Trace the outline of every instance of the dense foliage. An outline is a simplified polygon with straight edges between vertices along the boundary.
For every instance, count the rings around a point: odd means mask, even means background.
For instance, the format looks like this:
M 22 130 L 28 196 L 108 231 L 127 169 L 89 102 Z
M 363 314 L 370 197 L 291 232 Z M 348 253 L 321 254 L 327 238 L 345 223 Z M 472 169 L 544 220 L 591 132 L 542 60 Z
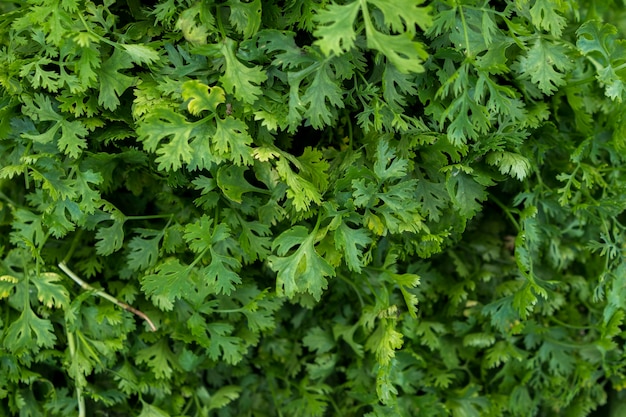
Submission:
M 156 1 L 2 0 L 0 14 L 0 414 L 27 416 L 454 416 L 586 416 L 601 405 L 613 417 L 625 415 L 619 390 L 626 386 L 623 322 L 626 309 L 625 218 L 626 196 L 626 44 L 622 38 L 623 4 L 607 0 L 336 0 L 162 0 Z

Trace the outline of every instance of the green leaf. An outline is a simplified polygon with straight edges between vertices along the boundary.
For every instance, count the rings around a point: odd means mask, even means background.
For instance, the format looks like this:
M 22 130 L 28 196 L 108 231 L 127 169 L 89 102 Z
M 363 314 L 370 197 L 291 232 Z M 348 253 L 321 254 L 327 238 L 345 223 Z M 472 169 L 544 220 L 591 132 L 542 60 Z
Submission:
M 445 332 L 445 328 L 443 324 L 438 322 L 421 321 L 418 325 L 416 329 L 416 334 L 421 337 L 419 342 L 429 347 L 430 350 L 435 350 L 439 348 L 440 344 L 440 339 L 439 335 Z
M 406 97 L 415 95 L 417 91 L 416 87 L 410 75 L 399 72 L 396 67 L 390 64 L 386 64 L 382 79 L 383 97 L 387 103 L 396 109 L 401 110 L 406 104 Z
M 432 25 L 431 6 L 419 7 L 425 0 L 401 0 L 390 2 L 383 0 L 366 0 L 377 7 L 383 14 L 385 20 L 385 24 L 389 26 L 394 32 L 402 32 L 404 31 L 412 33 L 415 31 L 415 26 L 418 26 L 422 31 L 426 31 Z
M 264 192 L 264 190 L 254 186 L 249 183 L 244 176 L 247 169 L 246 167 L 231 165 L 224 165 L 218 170 L 216 179 L 218 187 L 220 188 L 226 197 L 237 203 L 242 203 L 243 194 L 250 192 Z
M 196 80 L 192 80 L 182 83 L 182 96 L 185 101 L 188 101 L 187 107 L 189 112 L 194 115 L 199 115 L 204 111 L 208 111 L 211 113 L 215 113 L 219 104 L 225 103 L 226 102 L 224 91 L 219 86 L 210 87 Z
M 342 91 L 337 80 L 331 72 L 328 65 L 325 65 L 316 71 L 313 80 L 301 97 L 301 103 L 307 107 L 304 114 L 314 128 L 319 129 L 331 123 L 335 108 L 344 108 Z
M 96 253 L 100 255 L 109 255 L 121 249 L 124 241 L 124 229 L 123 231 L 124 221 L 114 220 L 110 227 L 99 227 L 96 233 Z
M 425 179 L 421 179 L 417 181 L 416 191 L 417 201 L 421 206 L 423 214 L 433 221 L 438 222 L 442 215 L 442 211 L 448 204 L 450 200 L 449 194 L 447 193 L 445 184 L 442 182 L 432 182 Z
M 140 412 L 139 417 L 170 417 L 170 414 L 159 408 L 146 402 L 142 401 L 142 405 L 143 403 L 141 414 Z
M 380 52 L 395 66 L 400 73 L 419 73 L 425 71 L 422 63 L 428 56 L 423 44 L 419 42 L 413 41 L 413 36 L 408 32 L 396 35 L 389 35 L 376 31 L 371 24 L 366 24 L 367 46 Z
M 22 356 L 29 351 L 37 352 L 41 347 L 48 348 L 52 348 L 56 340 L 52 324 L 49 320 L 40 318 L 31 310 L 30 306 L 26 306 L 18 318 L 12 321 L 6 330 L 3 343 L 4 347 L 9 351 L 18 356 Z
M 241 263 L 236 259 L 229 256 L 222 255 L 211 249 L 210 251 L 211 259 L 211 263 L 201 271 L 202 276 L 209 285 L 209 288 L 215 293 L 229 295 L 236 289 L 236 284 L 241 284 L 242 281 L 240 276 L 235 271 L 241 269 Z
M 135 232 L 139 232 L 139 236 L 134 236 L 128 243 L 129 252 L 127 260 L 129 267 L 135 271 L 144 270 L 155 265 L 158 259 L 159 251 L 159 245 L 163 237 L 163 233 L 159 231 L 147 229 L 135 229 Z
M 566 84 L 565 78 L 567 71 L 573 67 L 572 63 L 567 53 L 567 49 L 561 44 L 553 42 L 548 43 L 542 38 L 537 38 L 533 45 L 528 51 L 526 55 L 521 58 L 519 62 L 521 71 L 524 76 L 529 78 L 533 83 L 537 84 L 540 90 L 545 94 L 550 95 L 557 91 L 558 88 Z
M 335 341 L 332 336 L 332 334 L 326 331 L 319 327 L 314 327 L 309 330 L 305 336 L 302 341 L 303 343 L 309 350 L 314 351 L 319 355 L 326 353 L 333 349 L 336 345 Z
M 216 360 L 221 357 L 229 364 L 235 364 L 241 361 L 243 357 L 243 347 L 241 344 L 241 338 L 230 336 L 233 330 L 232 326 L 227 323 L 214 322 L 202 327 L 208 332 L 210 342 L 207 350 L 210 358 Z
M 354 1 L 345 5 L 331 4 L 314 16 L 315 20 L 321 24 L 316 28 L 314 35 L 318 38 L 315 42 L 320 48 L 324 54 L 328 56 L 332 53 L 339 55 L 353 48 L 356 35 L 353 25 L 360 8 L 361 3 L 358 1 Z
M 69 293 L 63 285 L 57 283 L 62 280 L 58 274 L 50 272 L 45 272 L 38 275 L 31 277 L 31 281 L 37 289 L 38 296 L 38 300 L 49 308 L 61 308 L 66 309 L 69 305 Z
M 194 124 L 187 122 L 185 117 L 169 109 L 159 108 L 151 112 L 138 126 L 137 131 L 139 138 L 143 143 L 145 149 L 152 152 L 156 152 L 159 156 L 156 160 L 160 170 L 177 170 L 181 168 L 184 163 L 190 163 L 192 159 L 193 150 L 188 141 L 198 134 Z M 169 142 L 161 144 L 162 140 L 169 137 Z
M 223 43 L 220 50 L 224 57 L 225 61 L 225 65 L 224 74 L 219 78 L 225 91 L 234 95 L 237 99 L 249 104 L 254 103 L 261 94 L 262 90 L 260 86 L 267 78 L 266 74 L 257 66 L 250 68 L 241 63 L 234 54 L 235 43 L 232 39 L 226 38 Z
M 514 177 L 521 181 L 528 175 L 531 169 L 531 163 L 527 158 L 519 154 L 503 151 L 498 152 L 493 152 L 488 155 L 486 160 L 489 164 L 497 166 L 502 174 L 515 176 Z
M 376 376 L 376 391 L 378 398 L 382 404 L 393 404 L 396 399 L 398 392 L 397 388 L 394 385 L 392 379 L 392 368 L 391 364 L 387 364 L 379 367 Z
M 484 415 L 489 408 L 490 403 L 487 397 L 478 395 L 479 387 L 469 383 L 465 388 L 456 390 L 451 394 L 446 402 L 446 408 L 450 410 L 453 417 L 479 417 Z
M 194 269 L 181 264 L 179 260 L 170 258 L 159 264 L 155 267 L 154 272 L 147 275 L 142 278 L 142 288 L 156 303 L 159 308 L 166 311 L 172 310 L 174 306 L 174 301 L 188 294 L 192 294 L 196 286 L 196 273 Z
M 558 6 L 562 3 L 557 0 L 535 0 L 534 4 L 530 9 L 530 13 L 533 25 L 548 31 L 557 38 L 561 37 L 563 30 L 567 23 L 567 20 L 556 12 L 562 11 Z
M 402 333 L 398 332 L 393 325 L 391 320 L 383 319 L 379 324 L 367 340 L 365 346 L 366 350 L 373 352 L 376 356 L 377 361 L 382 365 L 388 365 L 395 356 L 395 351 L 403 346 L 403 337 Z
M 289 188 L 287 191 L 287 196 L 293 200 L 293 204 L 297 211 L 304 211 L 309 209 L 311 203 L 321 204 L 321 191 L 313 184 L 294 172 L 285 158 L 281 158 L 276 163 L 276 169 L 281 179 L 286 183 Z
M 223 408 L 227 405 L 239 398 L 242 390 L 239 386 L 228 385 L 222 387 L 212 394 L 209 401 L 209 410 L 219 409 Z
M 466 218 L 472 218 L 481 208 L 480 203 L 488 198 L 484 187 L 475 180 L 472 176 L 460 171 L 456 171 L 447 177 L 446 183 L 446 187 L 453 203 L 459 210 L 460 215 Z
M 403 177 L 406 175 L 407 165 L 407 161 L 401 158 L 397 158 L 393 149 L 390 149 L 389 144 L 387 140 L 381 140 L 377 142 L 376 153 L 376 161 L 374 165 L 374 172 L 379 180 L 383 181 L 391 179 L 398 179 Z
M 99 51 L 94 48 L 86 47 L 80 48 L 80 58 L 76 64 L 76 68 L 75 70 L 78 76 L 79 81 L 85 88 L 93 86 L 98 82 L 98 75 L 97 71 L 101 66 L 100 55 Z
M 626 76 L 622 70 L 624 62 L 626 62 L 626 40 L 618 40 L 616 27 L 609 24 L 602 24 L 597 21 L 589 21 L 581 25 L 577 32 L 578 38 L 576 44 L 579 49 L 592 63 L 595 67 L 597 72 L 596 78 L 605 88 L 605 95 L 613 100 L 622 101 L 623 94 L 626 89 L 624 82 Z
M 101 201 L 101 195 L 99 191 L 97 191 L 97 187 L 103 183 L 103 179 L 100 174 L 90 169 L 86 170 L 77 171 L 76 175 L 75 188 L 77 194 L 80 198 L 79 206 L 82 211 L 87 214 L 93 214 L 100 205 Z
M 357 273 L 361 272 L 362 267 L 365 266 L 363 250 L 367 248 L 372 241 L 371 237 L 367 231 L 363 229 L 355 229 L 351 228 L 342 222 L 338 228 L 334 232 L 335 247 L 344 254 L 344 258 L 349 269 Z
M 254 0 L 248 3 L 244 3 L 239 0 L 230 0 L 226 3 L 230 9 L 229 21 L 233 24 L 237 31 L 243 34 L 244 38 L 250 38 L 257 32 L 261 24 L 262 7 L 261 0 Z
M 46 121 L 60 121 L 63 119 L 54 109 L 49 96 L 38 93 L 34 95 L 34 100 L 29 96 L 23 96 L 24 105 L 22 108 L 22 112 L 35 120 Z
M 160 341 L 150 346 L 138 350 L 135 356 L 135 362 L 138 364 L 146 364 L 157 379 L 170 379 L 175 371 L 178 367 L 176 357 L 168 345 L 168 342 L 166 338 L 162 338 Z
M 112 54 L 106 61 L 102 62 L 100 68 L 96 70 L 100 85 L 100 89 L 98 99 L 98 103 L 108 110 L 115 110 L 120 104 L 119 97 L 130 87 L 135 84 L 135 78 L 119 72 L 133 67 L 131 56 L 116 48 Z
M 148 46 L 140 44 L 124 44 L 121 45 L 126 53 L 130 58 L 132 62 L 139 65 L 144 64 L 152 64 L 160 59 L 158 52 Z
M 217 127 L 213 138 L 214 142 L 214 146 L 216 153 L 225 157 L 231 160 L 237 165 L 248 165 L 252 163 L 252 149 L 249 145 L 252 143 L 253 139 L 248 133 L 247 125 L 243 121 L 230 117 L 223 119 L 216 119 Z
M 277 293 L 283 294 L 292 299 L 297 293 L 310 293 L 317 301 L 321 298 L 322 292 L 327 286 L 326 277 L 336 275 L 333 267 L 315 251 L 315 233 L 310 234 L 305 226 L 294 226 L 277 237 L 272 245 L 272 250 L 276 252 L 279 256 L 273 255 L 268 257 L 270 267 L 278 274 L 276 283 Z
M 78 158 L 81 153 L 87 146 L 87 142 L 84 137 L 87 136 L 88 132 L 87 128 L 79 121 L 60 121 L 61 131 L 62 132 L 58 142 L 59 149 L 68 155 L 73 158 Z

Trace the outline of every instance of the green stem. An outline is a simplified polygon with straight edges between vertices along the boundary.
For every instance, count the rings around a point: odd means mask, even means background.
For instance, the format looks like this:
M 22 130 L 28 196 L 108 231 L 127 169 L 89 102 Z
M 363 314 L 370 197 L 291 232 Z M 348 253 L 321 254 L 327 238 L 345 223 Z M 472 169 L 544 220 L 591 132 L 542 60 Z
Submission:
M 466 44 L 465 55 L 469 57 L 471 56 L 471 53 L 469 43 L 469 37 L 468 33 L 467 26 L 463 10 L 461 4 L 458 4 L 458 7 L 463 27 L 465 44 Z
M 161 215 L 145 215 L 129 216 L 125 216 L 125 220 L 131 220 L 129 221 L 138 220 L 142 220 L 161 219 L 170 218 L 173 216 L 170 214 L 163 214 Z
M 552 337 L 543 336 L 544 341 L 560 346 L 567 348 L 574 349 L 581 349 L 590 345 L 588 344 L 578 344 L 565 342 L 551 338 Z
M 490 199 L 503 210 L 505 214 L 509 219 L 512 223 L 517 231 L 517 232 L 521 232 L 521 228 L 518 222 L 513 216 L 509 208 L 506 206 L 494 195 L 490 193 Z
M 85 401 L 79 381 L 75 381 L 77 402 L 78 402 L 78 417 L 86 417 Z M 73 363 L 76 361 L 76 347 L 75 343 L 74 334 L 68 330 L 66 330 L 67 337 L 68 341 L 68 345 L 70 352 L 70 357 Z
M 60 269 L 85 290 L 94 292 L 95 294 L 132 313 L 138 316 L 147 322 L 152 331 L 156 331 L 157 328 L 146 314 L 125 303 L 118 300 L 109 294 L 101 290 L 96 289 L 81 279 L 66 265 L 65 261 L 61 261 L 58 265 Z
M 218 30 L 224 40 L 227 38 L 226 31 L 225 31 L 222 19 L 221 11 L 221 7 L 219 5 L 216 9 L 216 19 L 218 27 Z
M 569 324 L 562 321 L 554 317 L 550 316 L 548 320 L 552 321 L 560 326 L 573 329 L 580 330 L 589 330 L 593 328 L 592 326 L 578 326 Z
M 275 379 L 270 376 L 270 378 L 268 378 L 268 386 L 278 417 L 282 417 L 283 415 L 281 411 L 281 405 L 278 400 L 275 390 L 274 384 L 274 380 Z
M 116 42 L 110 40 L 100 35 L 91 29 L 81 14 L 78 14 L 78 16 L 83 25 L 88 33 L 99 39 L 99 40 L 112 46 L 115 48 L 119 46 L 120 44 Z
M 330 403 L 335 411 L 335 415 L 338 416 L 342 416 L 344 415 L 342 411 L 340 409 L 337 404 L 331 396 L 329 396 L 328 399 Z
M 74 236 L 74 238 L 68 251 L 65 257 L 63 258 L 62 263 L 66 264 L 69 260 L 75 251 L 80 241 L 80 237 L 81 237 L 83 233 L 83 229 L 79 229 Z
M 348 122 L 347 123 L 348 127 L 348 131 L 349 139 L 350 150 L 353 150 L 354 148 L 353 133 L 353 129 L 352 122 L 351 118 L 348 118 Z
M 360 303 L 362 310 L 365 305 L 362 297 L 359 290 L 353 282 L 349 280 L 341 274 L 337 274 L 338 278 L 346 283 L 351 287 L 352 287 L 356 294 Z
M 224 314 L 240 313 L 241 312 L 244 310 L 244 307 L 240 307 L 242 308 L 232 309 L 226 309 L 212 310 L 213 313 Z
M 206 248 L 196 257 L 194 259 L 188 266 L 186 269 L 186 271 L 187 273 L 191 271 L 191 270 L 197 263 L 201 261 L 204 256 L 208 253 L 211 248 L 210 246 Z
M 140 6 L 140 2 L 137 0 L 127 0 L 126 2 L 133 18 L 137 19 L 143 16 Z
M 4 193 L 1 190 L 0 192 L 0 199 L 4 200 L 6 202 L 12 207 L 14 208 L 18 208 L 20 206 L 9 197 Z

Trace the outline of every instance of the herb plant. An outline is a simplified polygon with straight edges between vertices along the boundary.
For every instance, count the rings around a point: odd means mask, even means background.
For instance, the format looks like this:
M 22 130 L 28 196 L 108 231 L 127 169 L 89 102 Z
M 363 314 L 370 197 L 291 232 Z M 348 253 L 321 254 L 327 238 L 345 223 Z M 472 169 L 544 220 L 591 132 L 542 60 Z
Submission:
M 626 49 L 623 5 L 620 1 L 504 0 L 223 0 L 101 0 L 2 0 L 0 7 L 0 414 L 24 416 L 435 416 L 587 416 L 600 407 L 612 417 L 622 416 L 626 375 L 623 325 L 626 308 L 625 218 L 626 196 Z

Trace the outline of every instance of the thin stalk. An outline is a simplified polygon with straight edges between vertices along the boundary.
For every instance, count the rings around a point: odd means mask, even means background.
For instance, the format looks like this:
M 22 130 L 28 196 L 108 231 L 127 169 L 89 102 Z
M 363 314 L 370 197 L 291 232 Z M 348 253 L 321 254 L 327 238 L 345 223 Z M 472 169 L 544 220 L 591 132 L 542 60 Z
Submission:
M 513 216 L 509 208 L 502 203 L 495 195 L 491 194 L 490 195 L 490 199 L 503 210 L 506 215 L 514 226 L 518 233 L 522 230 L 518 222 Z
M 69 249 L 65 257 L 63 258 L 62 263 L 66 264 L 69 260 L 77 248 L 80 241 L 80 238 L 83 232 L 83 229 L 79 229 L 76 233 Z
M 1 190 L 0 193 L 0 199 L 4 200 L 7 203 L 14 208 L 19 208 L 19 205 L 15 202 L 9 197 L 4 193 Z
M 59 268 L 73 280 L 83 289 L 89 291 L 93 291 L 97 295 L 130 312 L 138 316 L 147 322 L 152 331 L 157 331 L 156 327 L 147 315 L 141 311 L 125 303 L 118 300 L 109 294 L 101 290 L 96 289 L 84 281 L 79 277 L 66 265 L 65 261 L 63 261 L 58 264 Z
M 353 132 L 352 119 L 351 121 L 348 117 L 348 123 L 347 121 L 349 140 L 350 150 L 354 150 Z
M 345 282 L 347 284 L 353 289 L 357 296 L 360 303 L 362 309 L 365 306 L 364 302 L 359 290 L 353 282 L 349 280 L 341 274 L 337 274 L 337 276 L 340 280 Z
M 239 313 L 245 310 L 244 306 L 240 308 L 232 309 L 226 309 L 212 310 L 213 313 L 224 314 L 228 314 Z
M 78 417 L 85 417 L 86 415 L 85 404 L 85 400 L 82 392 L 82 388 L 78 382 L 79 381 L 75 381 L 76 387 L 76 394 L 78 405 Z M 68 344 L 70 352 L 70 356 L 73 363 L 75 361 L 76 351 L 76 347 L 75 343 L 74 334 L 68 330 L 67 333 Z
M 554 317 L 550 316 L 549 320 L 559 325 L 559 326 L 566 327 L 571 329 L 580 330 L 589 330 L 595 328 L 592 326 L 581 326 L 569 324 L 562 321 Z
M 218 6 L 216 9 L 216 14 L 215 12 L 218 28 L 218 32 L 219 30 L 220 34 L 224 40 L 227 38 L 226 32 L 224 26 L 222 19 L 221 8 Z
M 275 390 L 274 383 L 275 382 L 273 378 L 268 378 L 268 387 L 276 410 L 279 417 L 282 417 L 283 415 L 281 411 L 281 405 L 278 400 Z
M 138 220 L 142 220 L 161 219 L 170 218 L 173 216 L 170 214 L 164 214 L 160 215 L 142 215 L 132 216 L 134 215 L 129 216 L 125 216 L 125 220 L 129 221 Z
M 465 46 L 465 50 L 466 56 L 470 57 L 471 53 L 469 43 L 469 38 L 466 21 L 464 14 L 463 7 L 460 3 L 457 3 L 462 23 L 463 27 L 464 35 L 464 39 L 466 44 Z

